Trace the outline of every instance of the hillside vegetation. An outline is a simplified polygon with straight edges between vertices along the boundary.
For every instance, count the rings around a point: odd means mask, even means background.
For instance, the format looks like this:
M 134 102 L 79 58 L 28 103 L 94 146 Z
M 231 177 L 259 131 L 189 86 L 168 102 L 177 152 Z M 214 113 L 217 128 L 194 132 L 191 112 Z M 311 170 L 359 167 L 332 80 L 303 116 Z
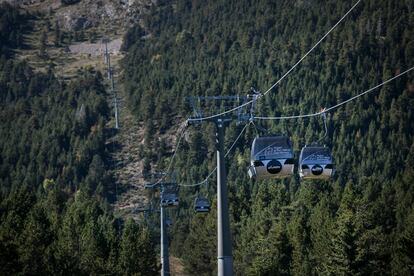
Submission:
M 83 275 L 100 274 L 123 275 L 135 273 L 142 275 L 157 275 L 158 267 L 151 234 L 145 226 L 140 226 L 131 220 L 125 221 L 114 217 L 111 205 L 115 196 L 114 181 L 110 172 L 110 153 L 106 142 L 112 134 L 105 127 L 110 115 L 102 74 L 92 68 L 79 70 L 72 81 L 65 82 L 56 78 L 53 67 L 49 67 L 46 73 L 36 72 L 28 63 L 16 60 L 14 53 L 24 47 L 19 38 L 28 25 L 29 13 L 24 16 L 20 10 L 3 3 L 0 6 L 0 46 L 2 50 L 0 61 L 0 244 L 0 275 L 43 275 L 70 274 Z
M 134 212 L 146 202 L 142 186 L 147 179 L 137 178 L 172 168 L 166 181 L 176 178 L 179 184 L 193 184 L 204 179 L 215 167 L 215 127 L 211 122 L 188 126 L 179 147 L 175 147 L 179 140 L 178 133 L 185 119 L 193 115 L 187 96 L 246 95 L 252 88 L 264 92 L 299 60 L 349 9 L 356 1 L 286 0 L 269 1 L 211 0 L 134 1 L 140 8 L 136 11 L 123 9 L 127 4 L 123 1 L 64 1 L 66 6 L 57 1 L 28 1 L 24 11 L 2 1 L 0 8 L 0 275 L 26 274 L 31 275 L 71 274 L 88 275 L 156 275 L 160 272 L 157 259 L 159 232 L 159 213 L 147 214 L 145 222 L 136 222 L 143 216 Z M 235 275 L 414 275 L 414 73 L 412 72 L 327 114 L 327 134 L 321 117 L 278 121 L 256 121 L 248 127 L 226 159 Z M 256 115 L 273 116 L 313 113 L 341 102 L 414 66 L 414 2 L 409 0 L 363 0 L 314 51 L 277 86 L 257 103 Z M 181 187 L 179 208 L 167 210 L 172 223 L 169 232 L 171 243 L 171 270 L 180 273 L 183 264 L 188 275 L 211 275 L 217 273 L 215 177 L 214 173 L 205 186 Z M 282 180 L 250 180 L 247 174 L 252 140 L 259 134 L 286 134 L 292 139 L 296 160 L 303 146 L 319 140 L 332 149 L 337 172 L 331 181 L 300 181 L 298 175 Z M 101 70 L 102 57 L 88 53 L 68 55 L 68 50 L 90 46 L 104 36 L 119 38 L 121 23 L 129 26 L 129 21 L 139 23 L 129 28 L 124 37 L 122 69 L 116 71 L 116 87 L 122 90 L 120 132 L 112 129 L 110 99 Z M 206 215 L 196 215 L 193 210 L 194 197 L 206 194 L 212 202 L 212 211 Z M 225 130 L 226 152 L 245 126 L 231 122 Z M 159 209 L 159 194 L 148 192 L 149 207 Z M 225 105 L 205 105 L 205 115 L 223 111 Z M 119 12 L 114 29 L 107 29 L 113 11 Z M 67 29 L 63 20 L 68 13 L 76 29 Z M 87 21 L 88 13 L 97 15 Z
M 250 126 L 227 159 L 230 210 L 233 236 L 235 272 L 239 275 L 409 275 L 414 274 L 414 189 L 414 112 L 414 80 L 411 72 L 374 92 L 328 114 L 328 133 L 322 142 L 332 148 L 338 173 L 331 182 L 301 181 L 296 176 L 285 180 L 249 181 L 247 174 L 251 142 L 257 131 Z M 144 21 L 143 27 L 137 26 L 127 31 L 124 47 L 127 52 L 124 62 L 126 91 L 132 111 L 147 125 L 145 144 L 141 150 L 147 172 L 154 166 L 166 169 L 172 156 L 158 135 L 172 129 L 176 130 L 184 118 L 192 115 L 185 96 L 245 95 L 251 87 L 265 91 L 323 36 L 352 5 L 354 1 L 270 1 L 266 0 L 256 1 L 190 1 L 184 0 L 171 2 L 153 9 Z M 413 66 L 414 54 L 414 5 L 413 1 L 367 0 L 361 2 L 351 14 L 273 91 L 258 102 L 257 114 L 265 116 L 289 115 L 315 112 L 347 99 Z M 170 214 L 175 218 L 171 238 L 173 254 L 182 258 L 188 274 L 211 275 L 216 271 L 216 210 L 205 216 L 193 215 L 192 205 L 196 192 L 209 193 L 211 200 L 215 197 L 214 176 L 208 186 L 189 188 L 182 187 L 180 208 Z M 215 167 L 214 126 L 204 122 L 202 127 L 190 127 L 185 140 L 178 150 L 173 165 L 179 183 L 191 184 L 202 180 Z M 310 119 L 264 122 L 255 122 L 271 132 L 288 134 L 292 138 L 296 155 L 302 147 L 325 136 L 321 118 Z M 242 127 L 231 122 L 226 132 L 226 147 L 234 141 Z

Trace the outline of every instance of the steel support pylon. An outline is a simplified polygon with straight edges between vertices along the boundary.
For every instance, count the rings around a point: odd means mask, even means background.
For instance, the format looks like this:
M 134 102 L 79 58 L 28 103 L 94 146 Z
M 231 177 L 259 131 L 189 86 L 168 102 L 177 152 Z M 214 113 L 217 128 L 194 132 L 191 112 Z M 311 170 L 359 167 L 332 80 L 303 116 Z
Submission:
M 224 122 L 222 119 L 218 119 L 216 123 L 216 137 L 217 159 L 217 231 L 218 249 L 217 253 L 218 265 L 218 276 L 228 276 L 233 275 L 232 241 L 231 237 L 229 220 L 228 201 L 228 195 L 226 181 L 226 176 L 224 156 Z
M 166 229 L 165 216 L 165 210 L 162 206 L 161 209 L 161 215 L 160 213 L 161 221 L 161 276 L 169 276 L 170 274 L 169 260 L 168 245 L 168 237 Z

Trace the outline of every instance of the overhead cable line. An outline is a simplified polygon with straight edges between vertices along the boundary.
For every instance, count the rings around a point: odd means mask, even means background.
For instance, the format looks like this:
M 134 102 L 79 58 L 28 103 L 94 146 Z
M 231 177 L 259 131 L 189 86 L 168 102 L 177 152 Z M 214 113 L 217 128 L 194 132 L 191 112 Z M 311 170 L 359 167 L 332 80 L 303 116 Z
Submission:
M 175 147 L 173 155 L 168 165 L 167 169 L 160 179 L 152 186 L 154 186 L 164 181 L 165 177 L 169 174 L 174 160 L 176 155 L 182 139 L 187 129 L 187 119 L 178 129 L 177 133 L 181 133 L 178 136 L 176 147 Z
M 414 69 L 414 67 L 412 67 L 407 70 L 379 84 L 351 98 L 335 105 L 331 107 L 322 109 L 321 111 L 309 114 L 297 115 L 290 116 L 268 117 L 255 116 L 254 119 L 263 120 L 275 120 L 296 119 L 310 117 L 319 116 L 323 115 L 330 111 L 339 107 L 364 95 L 371 92 L 376 89 L 406 74 Z M 214 173 L 218 167 L 215 167 L 207 176 L 203 181 L 193 184 L 177 184 L 180 186 L 190 187 L 199 186 L 205 184 L 208 180 Z M 249 124 L 246 124 L 224 157 L 227 157 L 230 152 L 240 138 L 243 133 L 248 125 L 254 124 L 252 120 Z M 324 121 L 325 127 L 326 132 L 326 121 Z
M 362 0 L 358 0 L 340 19 L 308 52 L 286 72 L 286 73 L 265 92 L 257 97 L 258 99 L 267 94 L 286 77 L 314 50 L 346 17 L 360 2 Z M 192 118 L 188 119 L 183 123 L 186 128 L 188 122 L 202 121 L 222 116 L 229 113 L 233 112 L 253 103 L 257 99 L 253 99 L 242 104 L 236 107 L 230 109 L 221 113 L 199 118 Z M 167 174 L 169 174 L 174 159 L 182 137 L 185 132 L 184 128 L 181 133 L 176 146 L 173 157 L 171 159 L 165 176 L 162 177 L 157 183 L 162 182 Z M 206 179 L 206 180 L 210 177 L 215 170 L 213 170 Z M 197 186 L 194 183 L 193 186 Z
M 191 187 L 199 186 L 205 184 L 208 180 L 215 172 L 217 169 L 217 165 L 207 176 L 203 181 L 197 183 L 191 184 L 178 184 L 178 186 Z M 227 157 L 230 153 L 242 135 L 246 129 L 251 123 L 247 124 L 246 124 L 241 131 L 238 136 L 233 143 L 227 152 L 226 151 L 225 157 Z
M 230 153 L 233 148 L 236 144 L 240 138 L 241 136 L 242 135 L 249 124 L 246 124 L 239 134 L 238 136 L 233 143 L 229 149 L 226 153 L 224 157 L 227 157 Z
M 307 52 L 277 81 L 267 90 L 262 94 L 257 97 L 257 99 L 259 99 L 267 94 L 285 78 L 312 52 L 338 25 L 342 22 L 355 7 L 359 4 L 361 0 L 358 0 L 340 19 L 311 49 Z M 248 105 L 252 103 L 253 103 L 254 100 L 250 100 L 243 104 L 223 112 L 216 114 L 204 117 L 198 118 L 193 118 L 187 120 L 190 122 L 202 121 L 222 116 L 235 111 Z
M 275 83 L 266 91 L 263 94 L 263 96 L 267 94 L 277 85 L 293 70 L 320 44 L 332 31 L 336 28 L 351 11 L 359 4 L 361 0 L 358 0 L 350 9 L 346 14 L 342 16 L 340 20 L 320 39 L 301 59 L 295 64 Z M 261 96 L 257 97 L 260 98 Z
M 414 69 L 414 67 L 412 67 L 407 70 L 381 83 L 357 95 L 337 104 L 328 108 L 322 109 L 321 111 L 313 113 L 307 114 L 298 115 L 286 116 L 266 117 L 260 116 L 255 116 L 254 119 L 261 120 L 276 120 L 295 119 L 311 117 L 323 115 L 325 113 L 337 108 L 366 94 L 371 92 L 384 85 L 406 74 Z

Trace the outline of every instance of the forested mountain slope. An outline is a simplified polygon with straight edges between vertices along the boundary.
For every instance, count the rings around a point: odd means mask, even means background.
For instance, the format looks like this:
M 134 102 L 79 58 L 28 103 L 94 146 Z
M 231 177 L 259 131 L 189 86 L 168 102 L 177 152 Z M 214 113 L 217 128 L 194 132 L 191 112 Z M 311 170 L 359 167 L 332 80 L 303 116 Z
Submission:
M 352 274 L 409 275 L 414 273 L 414 208 L 413 204 L 414 158 L 414 79 L 411 73 L 328 114 L 328 133 L 323 142 L 332 148 L 338 173 L 331 182 L 301 181 L 296 176 L 285 180 L 250 181 L 246 173 L 251 142 L 257 132 L 250 126 L 227 159 L 230 208 L 233 238 L 235 271 L 239 275 L 299 275 L 326 274 L 339 275 Z M 144 21 L 144 28 L 137 26 L 126 34 L 124 48 L 128 52 L 124 62 L 126 91 L 129 97 L 130 106 L 147 127 L 146 142 L 141 152 L 148 171 L 154 165 L 166 168 L 173 155 L 160 153 L 158 134 L 178 127 L 185 117 L 192 116 L 185 96 L 245 95 L 251 86 L 264 92 L 313 46 L 355 2 L 351 1 L 267 1 L 196 1 L 172 1 L 153 9 Z M 363 0 L 355 9 L 284 81 L 258 103 L 257 114 L 265 116 L 289 115 L 315 112 L 347 99 L 413 66 L 414 54 L 414 5 L 413 1 Z M 189 274 L 214 275 L 216 268 L 216 247 L 215 210 L 206 216 L 193 216 L 192 203 L 198 190 L 204 194 L 209 189 L 210 199 L 214 198 L 215 185 L 213 177 L 208 187 L 182 188 L 180 208 L 171 214 L 175 217 L 172 236 L 173 254 L 182 257 Z M 202 180 L 214 167 L 214 126 L 207 123 L 199 127 L 190 127 L 182 145 L 178 149 L 173 168 L 180 183 L 190 184 Z M 285 133 L 292 137 L 297 156 L 301 147 L 324 136 L 322 120 L 317 117 L 309 119 L 265 122 L 255 122 L 273 133 Z M 243 127 L 232 122 L 226 132 L 227 149 Z
M 132 221 L 124 221 L 115 218 L 110 204 L 114 199 L 114 181 L 109 172 L 110 157 L 106 142 L 112 133 L 105 127 L 110 115 L 106 91 L 101 73 L 92 68 L 78 70 L 71 81 L 63 81 L 57 78 L 53 66 L 49 67 L 46 73 L 38 72 L 26 62 L 17 61 L 15 53 L 25 46 L 21 38 L 23 32 L 30 31 L 28 20 L 33 16 L 5 3 L 0 3 L 0 47 L 1 51 L 0 66 L 0 275 L 57 275 L 61 274 L 78 275 L 104 274 L 121 275 L 136 273 L 143 275 L 157 275 L 158 267 L 151 234 L 146 227 L 138 225 Z

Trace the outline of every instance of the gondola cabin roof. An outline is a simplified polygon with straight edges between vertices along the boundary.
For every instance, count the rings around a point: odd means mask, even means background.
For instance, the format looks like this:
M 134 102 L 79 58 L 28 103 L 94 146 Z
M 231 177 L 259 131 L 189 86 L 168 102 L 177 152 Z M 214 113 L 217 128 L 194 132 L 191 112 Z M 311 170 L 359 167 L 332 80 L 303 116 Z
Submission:
M 329 148 L 328 147 L 316 146 L 306 146 L 302 149 L 299 162 L 302 164 L 330 164 L 333 162 L 331 152 Z
M 196 198 L 195 203 L 196 206 L 210 206 L 209 200 L 206 198 Z
M 201 213 L 205 213 L 209 212 L 211 207 L 210 208 L 210 203 L 208 199 L 206 198 L 201 197 L 197 197 L 194 204 L 194 208 L 196 212 Z
M 251 157 L 252 160 L 279 159 L 286 159 L 293 158 L 293 152 L 290 140 L 287 136 L 268 136 L 264 137 L 256 137 L 253 142 L 252 146 Z
M 162 193 L 161 196 L 162 199 L 167 198 L 167 199 L 174 198 L 178 198 L 177 194 L 175 193 Z

